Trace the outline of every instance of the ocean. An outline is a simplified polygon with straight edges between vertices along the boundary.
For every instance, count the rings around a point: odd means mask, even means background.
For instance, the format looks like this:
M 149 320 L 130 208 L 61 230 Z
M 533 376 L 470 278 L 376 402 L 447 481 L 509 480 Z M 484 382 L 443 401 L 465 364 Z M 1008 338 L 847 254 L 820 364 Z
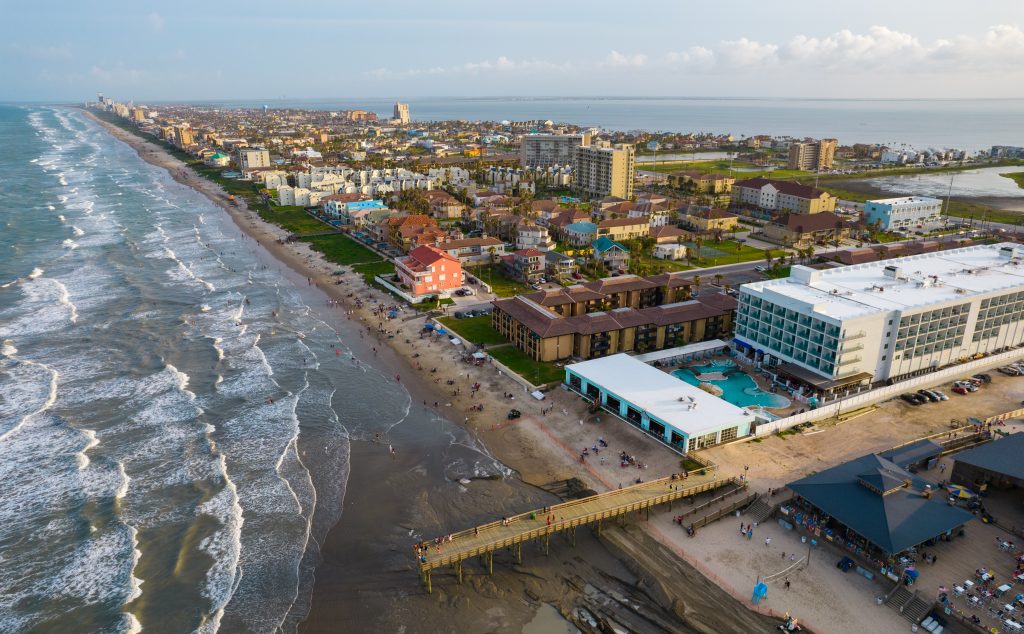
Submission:
M 1024 145 L 1024 99 L 804 99 L 754 98 L 550 97 L 492 97 L 470 98 L 443 97 L 398 99 L 409 103 L 413 121 L 468 120 L 547 120 L 619 131 L 641 130 L 656 131 L 730 133 L 737 137 L 762 134 L 837 138 L 842 144 L 879 143 L 897 147 L 905 145 L 916 149 L 951 148 L 973 151 L 987 150 L 993 145 Z M 257 107 L 317 109 L 321 110 L 366 109 L 390 118 L 395 99 L 346 97 L 333 99 L 298 99 L 207 101 L 202 103 L 227 107 Z
M 309 609 L 320 543 L 343 514 L 352 442 L 369 443 L 376 436 L 435 450 L 428 459 L 410 455 L 413 464 L 435 464 L 416 485 L 450 492 L 453 479 L 509 473 L 457 426 L 412 406 L 410 393 L 367 356 L 356 329 L 329 312 L 324 296 L 244 239 L 225 213 L 200 194 L 176 182 L 73 108 L 0 106 L 0 380 L 0 478 L 6 486 L 0 502 L 0 631 L 293 631 Z M 417 521 L 406 518 L 403 542 L 415 539 Z M 430 439 L 417 437 L 429 422 Z

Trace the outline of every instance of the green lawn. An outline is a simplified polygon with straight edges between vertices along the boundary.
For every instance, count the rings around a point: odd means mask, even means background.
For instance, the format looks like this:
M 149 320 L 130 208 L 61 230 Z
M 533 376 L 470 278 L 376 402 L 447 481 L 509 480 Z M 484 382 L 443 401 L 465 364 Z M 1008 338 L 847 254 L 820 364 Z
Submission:
M 685 260 L 680 261 L 666 260 L 660 259 L 645 255 L 638 256 L 631 254 L 630 259 L 630 270 L 643 270 L 645 275 L 653 275 L 665 272 L 670 272 L 691 270 L 693 267 L 686 264 Z
M 731 240 L 723 240 L 719 242 L 709 241 L 703 243 L 703 247 L 712 248 L 724 253 L 724 255 L 715 255 L 694 259 L 694 263 L 700 266 L 705 267 L 761 260 L 765 258 L 764 250 L 756 248 Z M 771 252 L 774 258 L 786 254 L 783 249 L 776 249 Z
M 509 342 L 491 326 L 491 315 L 461 319 L 457 319 L 453 317 L 442 317 L 437 320 L 466 341 L 476 344 L 505 344 Z
M 301 206 L 273 206 L 268 210 L 261 209 L 258 214 L 265 220 L 278 225 L 291 233 L 296 234 L 314 233 L 329 230 L 327 225 L 306 213 Z
M 472 274 L 488 284 L 492 286 L 492 290 L 498 297 L 510 297 L 521 294 L 529 293 L 534 291 L 530 287 L 506 276 L 500 265 L 494 264 L 467 268 Z
M 1008 173 L 1003 173 L 999 175 L 1010 179 L 1017 183 L 1018 187 L 1024 188 L 1024 172 L 1012 172 Z
M 378 275 L 383 276 L 393 275 L 395 271 L 394 264 L 390 261 L 384 260 L 380 260 L 375 262 L 370 262 L 352 265 L 352 269 L 362 275 L 365 281 L 369 285 L 376 285 L 374 277 Z
M 322 253 L 327 260 L 340 265 L 349 265 L 359 263 L 381 261 L 381 256 L 344 234 L 326 236 L 317 236 L 303 239 L 303 241 L 308 242 L 313 250 Z
M 764 273 L 769 279 L 777 279 L 789 277 L 791 268 L 790 266 L 775 266 L 768 271 Z
M 489 354 L 507 367 L 535 385 L 540 385 L 555 382 L 560 382 L 564 380 L 565 374 L 564 368 L 559 367 L 552 363 L 539 362 L 532 359 L 511 345 L 487 350 Z

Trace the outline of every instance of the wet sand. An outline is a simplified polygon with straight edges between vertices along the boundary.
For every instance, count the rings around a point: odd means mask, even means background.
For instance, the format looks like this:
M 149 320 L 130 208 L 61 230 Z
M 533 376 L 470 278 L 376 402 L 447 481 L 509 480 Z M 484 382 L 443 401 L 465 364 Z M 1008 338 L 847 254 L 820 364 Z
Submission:
M 619 594 L 639 601 L 653 591 L 609 553 L 602 541 L 582 538 L 575 549 L 553 543 L 550 558 L 524 547 L 524 567 L 513 565 L 509 556 L 496 556 L 494 577 L 467 565 L 465 585 L 435 578 L 434 593 L 428 596 L 418 582 L 410 545 L 416 540 L 494 519 L 505 513 L 539 507 L 556 498 L 536 485 L 577 477 L 594 490 L 607 490 L 621 474 L 577 464 L 567 444 L 588 443 L 582 421 L 588 417 L 581 402 L 555 390 L 544 404 L 527 397 L 522 388 L 490 367 L 475 368 L 457 361 L 459 353 L 444 339 L 430 341 L 418 337 L 425 318 L 404 310 L 397 320 L 382 323 L 393 337 L 377 333 L 378 321 L 370 310 L 371 301 L 395 303 L 388 295 L 368 287 L 357 274 L 331 275 L 339 266 L 325 262 L 304 243 L 276 243 L 288 234 L 243 206 L 231 206 L 219 186 L 201 177 L 157 145 L 85 113 L 136 150 L 145 161 L 167 169 L 174 179 L 192 187 L 226 211 L 243 232 L 298 276 L 340 304 L 328 310 L 359 358 L 398 376 L 413 398 L 409 418 L 390 432 L 388 439 L 399 449 L 395 459 L 373 438 L 352 438 L 351 469 L 342 517 L 329 531 L 321 545 L 311 610 L 300 630 L 311 632 L 348 630 L 417 632 L 518 631 L 533 619 L 541 603 L 551 603 L 565 613 L 593 587 L 611 585 Z M 731 631 L 749 625 L 742 603 L 714 586 L 682 560 L 676 566 L 682 593 L 688 583 L 709 586 L 710 592 L 686 606 L 689 615 L 702 614 L 700 619 L 675 622 L 674 631 Z M 486 440 L 486 452 L 517 471 L 513 476 L 458 484 L 448 456 L 464 441 L 451 438 L 460 434 Z M 674 471 L 679 462 L 667 451 L 650 457 L 658 462 L 646 477 L 656 477 Z M 524 423 L 502 428 L 498 423 L 511 405 L 524 411 Z M 562 420 L 548 425 L 539 410 L 551 404 L 563 411 Z M 648 607 L 671 621 L 673 614 L 654 603 Z M 476 397 L 470 396 L 469 385 L 476 380 L 484 385 Z M 470 411 L 470 405 L 484 403 L 484 412 Z M 613 431 L 628 436 L 633 432 L 624 426 Z M 504 398 L 505 392 L 517 394 L 515 402 Z M 353 305 L 356 298 L 364 299 L 363 309 Z

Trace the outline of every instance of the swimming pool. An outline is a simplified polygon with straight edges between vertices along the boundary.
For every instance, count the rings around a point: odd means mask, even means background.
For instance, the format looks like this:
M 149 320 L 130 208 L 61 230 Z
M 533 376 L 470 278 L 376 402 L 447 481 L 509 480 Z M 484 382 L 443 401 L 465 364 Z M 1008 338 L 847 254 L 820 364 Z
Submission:
M 707 380 L 703 381 L 719 387 L 722 391 L 721 399 L 740 407 L 758 406 L 768 408 L 784 408 L 790 406 L 790 400 L 784 396 L 762 390 L 757 385 L 753 378 L 742 371 L 736 371 L 729 374 L 722 380 Z M 736 366 L 735 362 L 728 360 L 723 360 L 704 365 L 681 369 L 674 371 L 672 375 L 694 386 L 699 385 L 702 381 L 697 378 L 699 374 L 722 373 L 730 370 Z

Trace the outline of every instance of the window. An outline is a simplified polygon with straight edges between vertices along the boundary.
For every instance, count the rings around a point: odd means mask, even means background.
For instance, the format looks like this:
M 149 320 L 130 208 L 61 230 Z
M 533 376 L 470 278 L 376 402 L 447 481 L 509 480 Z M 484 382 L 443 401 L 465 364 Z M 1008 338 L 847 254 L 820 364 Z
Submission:
M 886 361 L 887 357 L 887 355 L 883 355 L 881 360 L 884 361 Z
M 724 443 L 736 439 L 738 434 L 738 427 L 732 427 L 727 429 L 722 430 L 720 442 Z

